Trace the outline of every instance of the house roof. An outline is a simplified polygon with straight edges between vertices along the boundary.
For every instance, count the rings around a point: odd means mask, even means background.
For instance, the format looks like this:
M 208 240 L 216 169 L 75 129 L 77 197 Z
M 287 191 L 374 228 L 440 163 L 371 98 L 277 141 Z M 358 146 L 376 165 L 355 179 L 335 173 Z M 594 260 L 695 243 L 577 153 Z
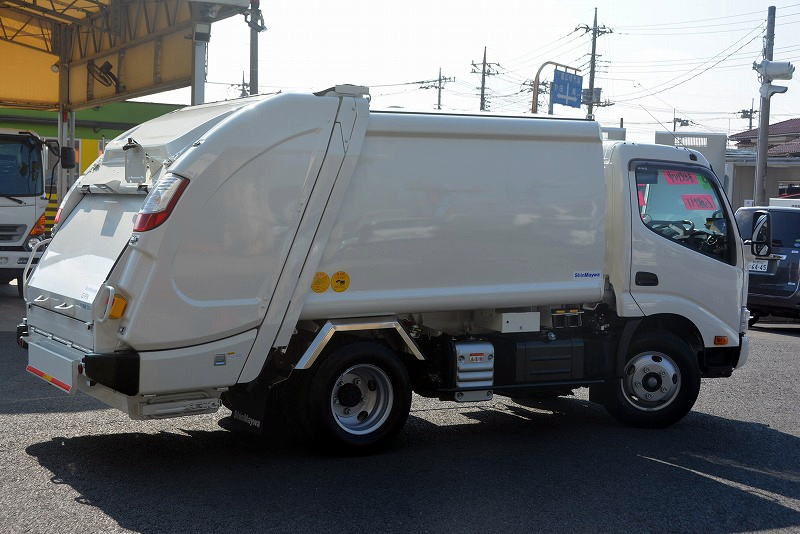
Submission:
M 800 138 L 798 138 L 786 143 L 774 146 L 768 150 L 768 156 L 786 156 L 800 153 Z
M 770 125 L 768 129 L 768 136 L 792 135 L 795 134 L 800 136 L 800 118 L 793 118 Z M 729 136 L 731 140 L 738 140 L 755 139 L 758 135 L 758 128 L 752 129 Z

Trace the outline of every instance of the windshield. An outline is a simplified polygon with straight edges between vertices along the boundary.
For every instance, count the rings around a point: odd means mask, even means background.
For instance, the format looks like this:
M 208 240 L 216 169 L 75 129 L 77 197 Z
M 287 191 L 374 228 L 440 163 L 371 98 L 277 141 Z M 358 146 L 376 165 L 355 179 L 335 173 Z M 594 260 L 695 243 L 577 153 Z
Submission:
M 43 193 L 43 178 L 41 156 L 41 145 L 35 138 L 27 136 L 6 136 L 0 135 L 0 195 L 15 196 L 35 196 Z
M 721 196 L 712 177 L 700 168 L 651 163 L 641 163 L 635 167 L 639 212 L 642 222 L 653 231 L 666 238 L 693 250 L 726 262 L 732 261 L 731 235 Z
M 779 211 L 770 211 L 772 222 L 772 246 L 779 247 L 800 248 L 800 209 L 796 212 L 784 211 Z M 752 221 L 754 210 L 742 210 L 736 213 L 737 222 L 743 239 L 751 239 L 752 229 Z

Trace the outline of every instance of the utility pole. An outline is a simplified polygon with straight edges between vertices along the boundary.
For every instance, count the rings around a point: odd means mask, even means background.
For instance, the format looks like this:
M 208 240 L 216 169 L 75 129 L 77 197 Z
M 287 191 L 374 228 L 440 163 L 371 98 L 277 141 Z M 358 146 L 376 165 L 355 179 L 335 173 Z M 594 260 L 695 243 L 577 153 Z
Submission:
M 604 25 L 599 27 L 597 21 L 597 8 L 595 8 L 593 26 L 581 25 L 575 29 L 582 29 L 587 33 L 592 32 L 592 44 L 590 62 L 589 91 L 589 96 L 587 104 L 587 119 L 594 120 L 593 112 L 595 104 L 594 90 L 595 86 L 595 76 L 597 59 L 596 48 L 597 37 L 605 34 L 612 33 L 612 30 Z
M 439 68 L 439 74 L 437 80 L 419 82 L 427 85 L 421 85 L 420 89 L 429 89 L 433 88 L 437 89 L 437 102 L 436 109 L 441 111 L 442 91 L 444 87 L 444 83 L 455 81 L 455 77 L 443 77 L 441 68 Z
M 242 80 L 241 84 L 236 84 L 238 85 L 240 89 L 240 93 L 239 97 L 244 98 L 248 96 L 248 85 L 245 81 L 245 76 L 243 71 L 242 76 Z
M 751 99 L 751 105 L 750 109 L 743 109 L 739 112 L 740 114 L 740 118 L 745 119 L 745 118 L 749 119 L 749 125 L 748 129 L 751 130 L 753 129 L 753 117 L 756 112 L 753 108 L 754 103 L 754 99 Z
M 441 101 L 442 97 L 443 83 L 455 81 L 455 77 L 443 77 L 441 68 L 439 68 L 439 73 L 437 87 L 437 105 L 436 109 L 441 111 Z
M 251 0 L 250 9 L 244 13 L 246 23 L 250 28 L 250 73 L 249 94 L 252 95 L 258 94 L 258 56 L 258 34 L 266 29 L 264 22 L 263 15 L 260 9 L 260 0 Z
M 676 117 L 676 111 L 677 110 L 673 109 L 673 132 L 676 132 L 676 128 L 678 125 L 683 126 L 689 126 L 690 122 L 689 120 Z
M 480 69 L 481 76 L 480 97 L 480 110 L 484 112 L 487 108 L 486 94 L 486 77 L 497 74 L 498 73 L 496 69 L 500 65 L 497 63 L 487 63 L 486 59 L 487 57 L 487 50 L 485 46 L 484 49 L 483 58 Z M 471 64 L 473 70 L 470 72 L 477 74 L 478 72 L 478 65 L 473 61 Z
M 794 66 L 787 62 L 773 62 L 775 16 L 776 12 L 775 6 L 769 6 L 768 11 L 767 29 L 764 43 L 763 60 L 759 63 L 754 63 L 753 68 L 759 74 L 761 83 L 760 92 L 760 110 L 758 134 L 756 175 L 754 182 L 753 201 L 756 206 L 767 204 L 766 184 L 768 148 L 768 137 L 770 106 L 770 99 L 773 94 L 786 92 L 788 88 L 784 86 L 777 86 L 770 84 L 774 80 L 786 80 L 791 79 L 794 71 Z

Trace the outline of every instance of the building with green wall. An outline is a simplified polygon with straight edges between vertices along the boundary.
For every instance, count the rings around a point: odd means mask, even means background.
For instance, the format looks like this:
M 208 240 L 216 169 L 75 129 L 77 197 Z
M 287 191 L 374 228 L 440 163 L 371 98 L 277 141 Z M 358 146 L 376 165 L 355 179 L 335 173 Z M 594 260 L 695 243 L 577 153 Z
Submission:
M 116 102 L 76 112 L 75 127 L 75 146 L 78 165 L 78 174 L 83 173 L 88 166 L 101 154 L 106 142 L 135 126 L 149 120 L 183 107 L 178 105 L 137 102 Z M 57 139 L 58 135 L 58 116 L 56 112 L 7 108 L 0 108 L 0 127 L 22 131 L 32 131 L 45 138 Z M 51 227 L 60 201 L 53 186 L 49 186 L 49 204 L 46 210 L 47 223 Z
M 105 141 L 111 140 L 121 133 L 143 122 L 183 107 L 178 105 L 138 102 L 116 102 L 76 112 L 76 130 L 75 134 L 80 172 L 84 171 L 100 154 Z M 0 108 L 0 127 L 28 131 L 33 131 L 46 138 L 57 138 L 58 117 L 57 112 Z

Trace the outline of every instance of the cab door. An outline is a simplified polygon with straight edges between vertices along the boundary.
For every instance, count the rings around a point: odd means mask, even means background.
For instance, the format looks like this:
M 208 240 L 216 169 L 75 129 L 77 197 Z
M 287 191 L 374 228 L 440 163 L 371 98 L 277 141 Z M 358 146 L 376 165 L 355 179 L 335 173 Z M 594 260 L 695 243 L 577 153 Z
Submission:
M 741 325 L 743 281 L 742 251 L 731 209 L 711 172 L 703 167 L 662 162 L 640 161 L 630 165 L 632 244 L 630 282 L 631 294 L 645 315 L 676 314 L 691 320 L 700 330 L 706 346 L 714 346 L 716 336 L 725 336 L 727 345 L 738 345 Z

